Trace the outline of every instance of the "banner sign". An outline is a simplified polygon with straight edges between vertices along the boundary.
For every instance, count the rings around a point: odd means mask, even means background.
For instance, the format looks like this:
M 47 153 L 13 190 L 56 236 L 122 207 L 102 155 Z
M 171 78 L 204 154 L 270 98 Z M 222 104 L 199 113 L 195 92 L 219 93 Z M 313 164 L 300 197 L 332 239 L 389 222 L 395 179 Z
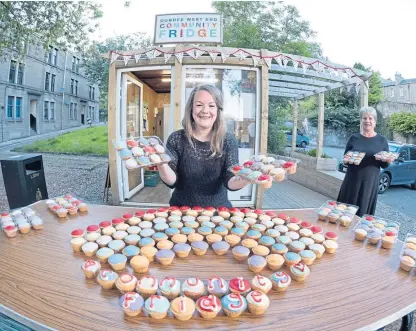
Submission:
M 222 44 L 223 34 L 222 15 L 217 13 L 194 13 L 192 14 L 176 14 L 156 15 L 155 25 L 154 42 L 155 45 L 162 44 L 178 44 L 197 43 Z

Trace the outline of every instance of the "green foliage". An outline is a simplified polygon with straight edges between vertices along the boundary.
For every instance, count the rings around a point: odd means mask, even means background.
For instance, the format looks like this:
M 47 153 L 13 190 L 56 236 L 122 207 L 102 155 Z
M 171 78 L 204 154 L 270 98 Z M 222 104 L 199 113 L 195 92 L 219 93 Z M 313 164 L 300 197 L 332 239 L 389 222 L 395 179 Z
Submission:
M 268 152 L 272 154 L 283 154 L 285 149 L 287 140 L 285 132 L 281 129 L 283 128 L 277 124 L 273 124 L 269 123 L 268 126 Z
M 36 45 L 41 45 L 46 48 L 51 44 L 61 48 L 69 48 L 80 51 L 87 45 L 88 41 L 87 36 L 93 32 L 98 27 L 97 18 L 102 17 L 101 6 L 95 2 L 83 1 L 0 1 L 0 56 L 4 56 L 7 51 L 11 49 L 15 52 L 15 55 L 22 57 L 25 55 L 25 45 L 31 44 Z
M 298 153 L 304 154 L 312 157 L 316 157 L 317 155 L 317 151 L 316 149 L 312 149 L 308 151 L 307 151 L 304 149 L 296 149 L 295 151 Z M 323 158 L 331 158 L 330 156 L 324 153 L 322 153 L 320 157 Z
M 108 60 L 102 57 L 102 54 L 108 53 L 110 51 L 115 50 L 120 51 L 127 50 L 131 50 L 149 47 L 151 44 L 150 38 L 143 33 L 136 33 L 128 35 L 121 35 L 107 39 L 102 42 L 93 42 L 83 55 L 84 62 L 83 66 L 86 72 L 86 74 L 90 80 L 98 83 L 100 90 L 100 108 L 107 110 L 108 87 L 109 67 Z
M 393 130 L 399 133 L 406 135 L 415 135 L 416 133 L 416 113 L 402 112 L 398 112 L 400 113 L 396 113 L 392 114 L 389 120 L 388 126 Z
M 104 156 L 108 155 L 108 131 L 106 126 L 97 126 L 95 127 L 91 127 L 64 134 L 58 137 L 39 141 L 16 149 L 14 151 L 25 152 L 35 152 L 58 153 L 64 153 L 86 155 L 97 155 Z
M 269 97 L 269 111 L 268 118 L 269 124 L 275 124 L 279 125 L 279 128 L 283 126 L 285 122 L 291 119 L 292 110 L 292 106 L 287 98 L 277 97 Z
M 224 29 L 224 46 L 240 48 L 265 49 L 276 51 L 288 52 L 294 54 L 315 57 L 321 56 L 322 52 L 318 43 L 310 41 L 315 37 L 315 32 L 311 30 L 309 22 L 302 20 L 298 11 L 294 6 L 286 5 L 281 2 L 255 1 L 214 1 L 213 6 L 217 13 L 223 13 Z
M 331 108 L 325 109 L 324 127 L 334 129 L 341 131 L 345 131 L 349 133 L 359 132 L 360 123 L 359 112 L 357 108 L 351 109 L 344 108 L 338 107 L 340 108 Z M 310 122 L 313 126 L 317 126 L 318 122 L 318 113 L 316 112 L 309 117 Z
M 383 95 L 381 79 L 380 73 L 372 70 L 371 67 L 365 67 L 361 62 L 360 64 L 359 62 L 354 64 L 354 68 L 372 73 L 372 75 L 369 80 L 369 89 L 368 102 L 370 106 L 373 106 L 377 104 L 383 100 Z

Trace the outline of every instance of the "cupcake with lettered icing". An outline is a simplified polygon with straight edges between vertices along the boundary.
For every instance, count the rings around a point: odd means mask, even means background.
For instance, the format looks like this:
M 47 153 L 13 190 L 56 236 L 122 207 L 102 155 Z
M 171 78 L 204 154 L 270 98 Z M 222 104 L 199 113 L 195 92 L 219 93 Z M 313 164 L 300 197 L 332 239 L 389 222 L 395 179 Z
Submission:
M 101 264 L 97 261 L 91 260 L 87 260 L 82 264 L 81 268 L 83 271 L 86 277 L 87 278 L 92 279 L 90 278 L 95 278 L 99 272 L 101 268 Z
M 265 313 L 265 312 L 268 308 L 270 304 L 270 301 L 266 294 L 263 293 L 259 291 L 251 291 L 246 297 L 249 312 L 254 315 L 261 315 Z
M 155 277 L 148 275 L 149 276 L 144 276 L 137 281 L 136 290 L 139 293 L 144 297 L 146 298 L 152 295 L 156 294 L 158 287 L 158 281 Z
M 182 290 L 184 295 L 191 298 L 191 299 L 195 300 L 202 296 L 203 295 L 205 291 L 205 287 L 203 283 L 200 279 L 196 278 L 188 278 L 183 282 L 182 286 Z
M 251 286 L 249 281 L 244 279 L 243 277 L 238 277 L 231 280 L 230 279 L 229 285 L 230 291 L 233 293 L 237 293 L 242 295 L 246 295 L 250 290 L 251 292 Z
M 229 291 L 228 283 L 222 278 L 218 277 L 210 277 L 208 281 L 207 290 L 209 294 L 212 294 L 220 298 L 228 293 Z
M 115 284 L 118 290 L 122 293 L 130 292 L 134 291 L 135 288 L 137 283 L 137 279 L 134 275 L 127 273 L 123 273 L 122 275 L 121 273 L 117 279 Z
M 104 289 L 111 289 L 113 288 L 118 276 L 114 271 L 110 270 L 100 270 L 97 277 L 97 281 L 101 286 Z
M 212 319 L 216 317 L 218 313 L 221 309 L 221 302 L 219 298 L 214 295 L 207 295 L 209 296 L 204 296 L 199 298 L 196 303 L 196 307 L 202 318 L 207 319 Z
M 285 291 L 290 284 L 291 282 L 291 277 L 285 272 L 280 271 L 273 273 L 271 276 L 272 286 L 275 291 L 280 292 Z
M 180 293 L 181 287 L 180 281 L 173 277 L 165 277 L 164 279 L 160 281 L 159 285 L 159 289 L 162 295 L 166 297 L 167 299 L 171 300 L 177 297 L 178 297 L 179 293 Z
M 265 294 L 267 294 L 272 287 L 272 282 L 267 278 L 263 276 L 259 275 L 255 275 L 255 276 L 251 282 L 251 286 L 253 290 L 256 290 L 261 292 Z
M 196 308 L 195 302 L 191 299 L 185 296 L 180 296 L 172 301 L 170 305 L 170 309 L 174 315 L 178 320 L 185 321 L 191 319 Z
M 143 304 L 144 304 L 144 300 L 138 293 L 134 292 L 126 292 L 120 299 L 120 305 L 122 308 L 125 314 L 129 316 L 138 316 L 142 310 Z
M 230 293 L 222 298 L 221 301 L 222 307 L 224 311 L 225 314 L 230 317 L 237 317 L 241 315 L 247 308 L 247 301 L 244 297 L 237 293 Z
M 290 269 L 291 274 L 293 279 L 299 282 L 303 282 L 307 277 L 310 273 L 310 270 L 308 266 L 302 262 L 300 262 L 296 264 L 291 266 Z
M 167 316 L 167 313 L 169 309 L 170 305 L 168 299 L 163 296 L 157 295 L 151 295 L 145 302 L 145 308 L 146 310 L 152 318 L 157 319 L 162 319 Z

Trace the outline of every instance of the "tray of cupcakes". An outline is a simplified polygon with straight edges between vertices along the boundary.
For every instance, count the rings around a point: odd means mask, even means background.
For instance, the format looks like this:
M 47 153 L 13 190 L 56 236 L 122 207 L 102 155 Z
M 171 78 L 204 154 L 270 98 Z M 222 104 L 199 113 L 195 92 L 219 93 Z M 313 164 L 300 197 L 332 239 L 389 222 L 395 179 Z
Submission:
M 280 182 L 285 180 L 287 175 L 295 174 L 296 172 L 297 164 L 300 160 L 284 156 L 276 155 L 255 155 L 249 160 L 247 160 L 240 165 L 240 164 L 232 166 L 229 170 L 237 176 L 239 176 L 248 180 L 253 184 L 261 185 L 266 188 L 270 188 L 273 182 Z
M 167 150 L 160 138 L 156 136 L 145 136 L 141 137 L 131 137 L 124 140 L 113 140 L 113 144 L 118 152 L 120 157 L 123 161 L 127 170 L 131 170 L 159 165 L 167 163 L 171 160 L 170 156 L 167 154 Z
M 393 247 L 397 240 L 400 227 L 400 223 L 396 222 L 390 222 L 384 219 L 371 215 L 363 215 L 362 219 L 357 224 L 354 229 L 355 239 L 359 241 L 366 241 L 364 242 L 374 245 L 378 245 L 380 242 L 382 247 L 386 249 L 390 249 Z
M 347 227 L 351 225 L 352 221 L 358 210 L 357 206 L 330 200 L 328 200 L 317 210 L 318 214 L 318 220 L 322 221 L 326 221 L 330 223 L 338 223 L 342 226 Z
M 51 212 L 60 218 L 65 218 L 69 215 L 84 215 L 88 210 L 88 205 L 84 202 L 73 196 L 74 195 L 67 194 L 67 195 L 55 198 L 56 199 L 49 199 L 45 201 L 48 208 Z
M 366 153 L 357 151 L 349 151 L 344 155 L 343 160 L 344 164 L 359 165 L 364 157 Z
M 390 163 L 397 159 L 399 157 L 399 153 L 383 151 L 382 151 L 380 152 L 379 152 L 374 155 L 376 159 L 384 162 L 388 162 Z
M 16 237 L 18 232 L 25 234 L 30 232 L 32 228 L 35 230 L 43 229 L 43 218 L 38 215 L 31 207 L 25 207 L 21 209 L 17 209 L 10 213 L 6 212 L 1 213 L 0 222 L 1 226 L 7 237 L 11 238 Z
M 409 272 L 413 271 L 416 272 L 416 234 L 408 233 L 406 236 L 402 249 L 400 253 L 400 266 L 402 270 Z

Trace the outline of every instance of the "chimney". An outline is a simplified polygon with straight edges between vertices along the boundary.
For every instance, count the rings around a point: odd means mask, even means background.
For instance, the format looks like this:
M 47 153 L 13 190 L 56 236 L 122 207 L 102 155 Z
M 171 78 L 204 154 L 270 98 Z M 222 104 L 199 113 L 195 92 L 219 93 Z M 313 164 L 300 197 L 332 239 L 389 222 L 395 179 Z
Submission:
M 395 77 L 395 83 L 398 84 L 403 80 L 403 78 L 400 73 L 396 72 Z

